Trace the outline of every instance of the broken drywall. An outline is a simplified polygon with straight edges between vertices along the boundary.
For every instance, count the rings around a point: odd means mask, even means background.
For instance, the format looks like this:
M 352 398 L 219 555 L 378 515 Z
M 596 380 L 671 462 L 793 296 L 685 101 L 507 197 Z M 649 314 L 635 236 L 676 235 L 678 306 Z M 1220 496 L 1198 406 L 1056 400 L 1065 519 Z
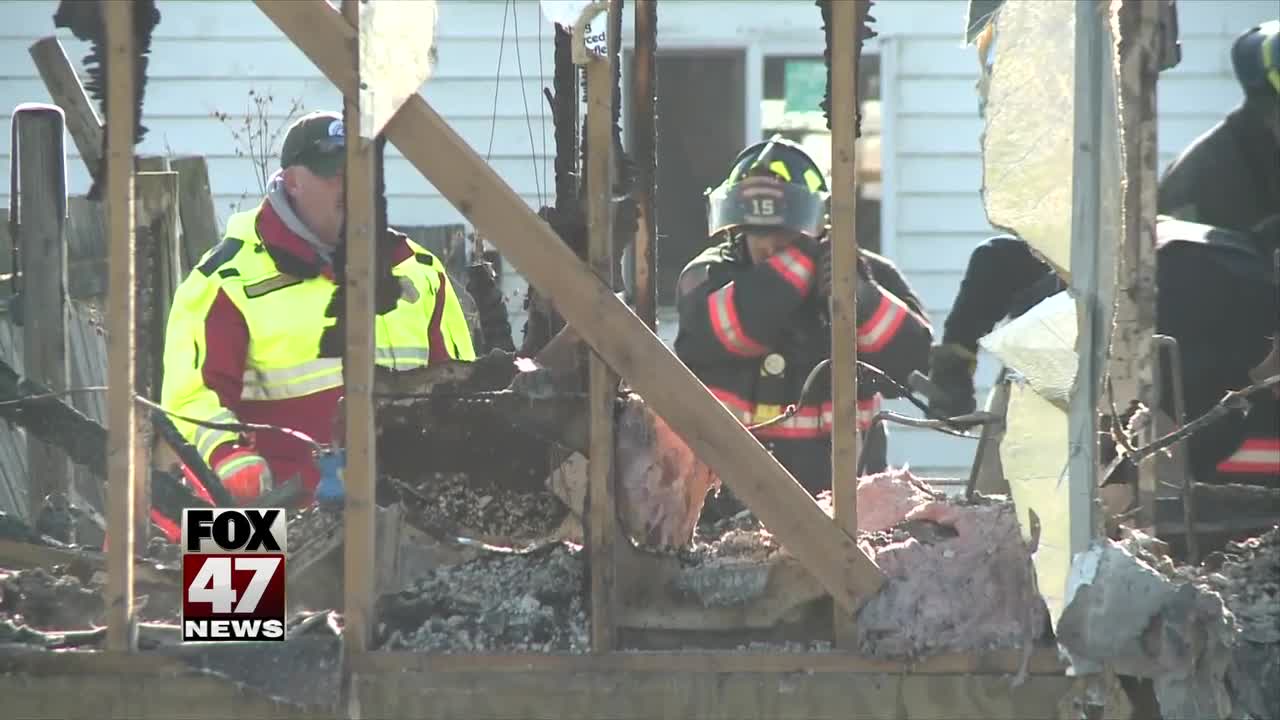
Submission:
M 1191 720 L 1219 720 L 1223 718 L 1276 717 L 1266 705 L 1280 695 L 1276 642 L 1255 642 L 1268 633 L 1246 635 L 1230 605 L 1235 604 L 1243 612 L 1268 616 L 1261 625 L 1268 629 L 1280 613 L 1264 609 L 1275 606 L 1277 597 L 1265 594 L 1265 588 L 1277 586 L 1266 574 L 1280 569 L 1273 561 L 1235 563 L 1232 580 L 1190 568 L 1177 569 L 1170 558 L 1157 556 L 1158 546 L 1140 533 L 1131 531 L 1126 541 L 1102 541 L 1078 557 L 1073 568 L 1073 582 L 1066 607 L 1058 624 L 1057 639 L 1077 673 L 1097 672 L 1105 667 L 1119 674 L 1151 679 L 1163 717 Z M 1226 603 L 1214 584 L 1229 589 Z
M 995 19 L 999 40 L 994 49 L 994 61 L 984 106 L 985 128 L 982 139 L 984 207 L 992 226 L 1009 229 L 1030 243 L 1061 274 L 1066 275 L 1070 265 L 1073 147 L 1074 69 L 1075 3 L 1008 3 Z

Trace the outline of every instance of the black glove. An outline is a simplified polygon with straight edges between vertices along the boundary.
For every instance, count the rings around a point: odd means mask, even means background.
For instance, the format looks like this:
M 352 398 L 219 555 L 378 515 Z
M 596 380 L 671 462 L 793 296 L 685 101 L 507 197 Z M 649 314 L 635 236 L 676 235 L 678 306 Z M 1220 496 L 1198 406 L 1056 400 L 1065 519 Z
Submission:
M 972 413 L 976 407 L 975 397 L 974 376 L 976 369 L 976 355 L 967 348 L 952 342 L 933 347 L 930 354 L 930 369 L 929 378 L 938 391 L 939 395 L 929 397 L 929 409 L 939 416 L 950 417 Z

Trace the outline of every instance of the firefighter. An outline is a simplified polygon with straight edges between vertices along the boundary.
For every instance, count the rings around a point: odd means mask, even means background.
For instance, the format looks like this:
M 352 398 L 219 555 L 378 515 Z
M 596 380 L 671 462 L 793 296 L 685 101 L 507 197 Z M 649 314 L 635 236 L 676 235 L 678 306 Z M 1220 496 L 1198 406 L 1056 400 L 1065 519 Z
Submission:
M 1246 233 L 1161 216 L 1157 223 L 1157 332 L 1177 339 L 1182 357 L 1186 417 L 1176 419 L 1181 423 L 1202 415 L 1229 392 L 1252 384 L 1251 371 L 1266 359 L 1280 328 L 1280 303 L 1273 266 L 1275 249 L 1280 248 L 1280 214 L 1271 215 Z M 1252 396 L 1250 412 L 1218 422 L 1187 440 L 1191 470 L 1199 482 L 1240 482 L 1280 486 L 1280 417 L 1276 393 L 1264 390 Z M 997 282 L 1002 271 L 1034 282 L 1000 284 L 1010 293 L 1001 298 L 1014 317 L 1063 288 L 1057 276 L 1023 241 L 1002 235 L 975 252 L 956 306 L 977 307 L 974 296 L 986 301 L 989 296 L 975 291 L 986 281 Z M 949 342 L 976 349 L 978 339 L 990 331 L 1002 317 L 997 302 L 991 302 L 978 313 L 948 316 L 945 332 Z M 954 413 L 973 407 L 972 373 L 939 374 L 935 347 L 933 380 L 946 394 L 931 406 L 943 413 Z M 1172 378 L 1165 376 L 1161 394 L 1167 415 L 1174 418 Z M 999 250 L 999 263 L 983 262 L 981 253 Z
M 1271 21 L 1247 30 L 1235 39 L 1231 51 L 1234 73 L 1244 93 L 1244 101 L 1222 121 L 1192 143 L 1167 169 L 1158 188 L 1158 212 L 1176 218 L 1236 231 L 1248 232 L 1264 219 L 1280 211 L 1280 21 Z M 986 242 L 972 253 L 953 308 L 944 325 L 942 343 L 932 351 L 930 378 L 937 387 L 951 392 L 935 401 L 934 410 L 953 416 L 974 410 L 973 374 L 976 368 L 977 340 L 1008 314 L 1014 317 L 1061 287 L 1056 275 L 1019 239 L 1001 235 Z
M 1236 39 L 1231 50 L 1232 67 L 1244 94 L 1243 102 L 1215 126 L 1195 140 L 1166 170 L 1158 191 L 1160 212 L 1185 220 L 1241 231 L 1249 230 L 1267 217 L 1280 211 L 1280 20 L 1274 20 L 1249 29 Z
M 344 271 L 345 267 L 344 214 L 345 135 L 340 113 L 315 111 L 289 127 L 281 149 L 280 169 L 270 180 L 265 198 L 255 209 L 230 216 L 222 242 L 208 252 L 177 290 L 169 317 L 165 342 L 162 405 L 168 412 L 212 423 L 264 423 L 298 430 L 321 443 L 332 442 L 339 399 L 343 390 L 342 355 L 345 343 Z M 399 371 L 449 359 L 472 360 L 475 356 L 468 326 L 441 260 L 390 228 L 379 240 L 375 324 L 376 363 Z M 282 432 L 259 431 L 251 435 L 174 420 L 237 501 L 250 500 L 280 482 L 299 475 L 305 492 L 301 502 L 309 503 L 319 479 L 308 444 Z
M 830 266 L 825 218 L 828 188 L 822 171 L 798 145 L 777 136 L 742 150 L 724 181 L 708 193 L 708 230 L 716 243 L 687 264 L 678 280 L 679 329 L 675 343 L 676 354 L 743 423 L 751 427 L 777 418 L 789 404 L 796 403 L 811 371 L 830 354 L 829 302 Z M 860 249 L 857 312 L 859 357 L 904 384 L 912 371 L 926 366 L 932 331 L 920 303 L 897 269 L 882 257 Z M 793 417 L 755 430 L 756 436 L 811 494 L 830 488 L 831 479 L 831 405 L 829 375 L 819 375 L 808 398 Z M 862 443 L 868 472 L 886 468 L 886 435 L 880 425 Z M 858 426 L 865 432 L 879 405 L 879 395 L 870 381 L 859 383 Z
M 1274 269 L 1274 254 L 1280 247 L 1280 214 L 1274 214 L 1244 233 L 1174 220 L 1163 220 L 1157 224 L 1157 330 L 1179 341 L 1187 417 L 1175 420 L 1180 424 L 1200 416 L 1220 401 L 1226 393 L 1253 384 L 1253 371 L 1273 351 L 1273 340 L 1280 332 L 1280 294 Z M 1280 487 L 1280 397 L 1271 389 L 1252 394 L 1247 414 L 1234 414 L 1193 435 L 1187 442 L 1191 472 L 1199 482 L 1237 482 Z M 1171 377 L 1163 377 L 1162 398 L 1174 398 Z M 1168 401 L 1164 410 L 1175 418 Z

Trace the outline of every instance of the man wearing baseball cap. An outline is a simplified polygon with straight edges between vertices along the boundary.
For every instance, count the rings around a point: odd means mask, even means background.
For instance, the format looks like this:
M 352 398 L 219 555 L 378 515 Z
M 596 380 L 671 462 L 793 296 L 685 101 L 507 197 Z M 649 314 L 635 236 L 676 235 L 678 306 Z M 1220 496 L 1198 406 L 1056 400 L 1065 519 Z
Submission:
M 295 429 L 321 443 L 332 442 L 343 385 L 345 239 L 344 235 L 345 137 L 341 113 L 315 111 L 297 120 L 288 130 L 281 149 L 280 168 L 269 181 L 266 196 L 256 208 L 230 216 L 222 243 L 211 249 L 178 288 L 169 317 L 165 344 L 162 404 L 169 412 L 213 424 L 260 423 Z M 439 259 L 401 234 L 389 229 L 379 240 L 375 339 L 377 364 L 401 371 L 451 359 L 472 360 L 476 356 L 458 298 Z M 262 431 L 251 435 L 175 419 L 178 429 L 196 448 L 235 498 L 249 502 L 278 482 L 300 475 L 308 503 L 320 478 L 309 445 L 287 433 Z

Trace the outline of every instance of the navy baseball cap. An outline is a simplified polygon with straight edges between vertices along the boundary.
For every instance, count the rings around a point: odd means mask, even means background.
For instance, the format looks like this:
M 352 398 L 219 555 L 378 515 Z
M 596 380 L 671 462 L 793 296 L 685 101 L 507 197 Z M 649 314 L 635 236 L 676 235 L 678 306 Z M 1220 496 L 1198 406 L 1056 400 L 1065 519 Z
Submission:
M 294 122 L 287 131 L 281 150 L 281 168 L 299 165 L 305 166 L 317 175 L 328 177 L 338 174 L 345 166 L 345 137 L 342 114 L 328 111 L 321 111 L 308 114 Z

